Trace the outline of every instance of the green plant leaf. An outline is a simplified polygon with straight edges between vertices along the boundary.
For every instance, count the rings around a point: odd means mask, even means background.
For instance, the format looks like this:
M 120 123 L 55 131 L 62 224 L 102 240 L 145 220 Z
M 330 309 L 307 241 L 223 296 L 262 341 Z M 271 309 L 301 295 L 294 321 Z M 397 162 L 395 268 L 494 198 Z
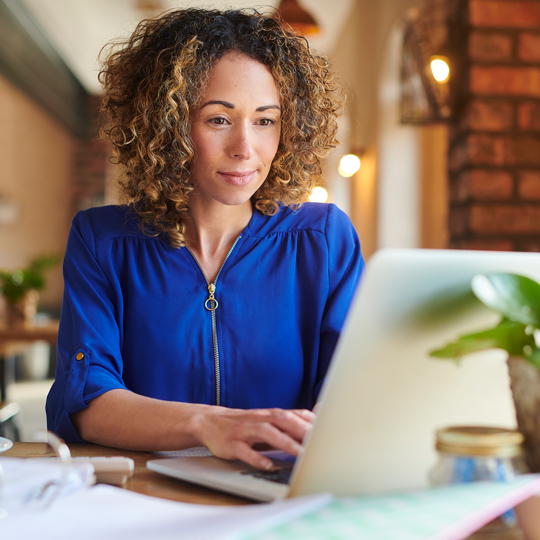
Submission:
M 45 285 L 45 281 L 43 276 L 39 272 L 32 270 L 28 270 L 24 272 L 24 280 L 25 284 L 28 289 L 34 289 L 39 290 L 43 289 Z
M 0 271 L 0 290 L 9 303 L 14 304 L 21 300 L 27 291 L 32 290 L 42 290 L 45 286 L 45 279 L 43 275 L 44 271 L 60 262 L 60 257 L 56 255 L 45 255 L 34 258 L 28 268 L 11 271 L 4 270 Z
M 42 255 L 33 259 L 29 265 L 28 270 L 38 273 L 42 273 L 60 262 L 60 257 L 54 254 L 52 255 Z
M 526 277 L 514 274 L 504 273 L 477 274 L 473 279 L 471 284 L 474 293 L 484 304 L 508 319 L 527 325 L 532 325 L 540 328 L 540 285 L 534 281 Z
M 11 273 L 7 278 L 3 280 L 2 290 L 2 294 L 4 295 L 8 302 L 14 304 L 21 299 L 24 295 L 27 289 L 24 284 L 24 280 L 20 282 L 12 279 Z
M 506 319 L 504 319 L 494 328 L 461 336 L 456 341 L 451 343 L 440 349 L 430 351 L 430 356 L 440 358 L 454 359 L 458 360 L 464 355 L 488 349 L 497 348 L 505 350 L 510 354 L 525 357 L 524 352 L 524 347 L 529 347 L 528 351 L 534 352 L 536 348 L 534 338 L 527 330 L 527 325 Z

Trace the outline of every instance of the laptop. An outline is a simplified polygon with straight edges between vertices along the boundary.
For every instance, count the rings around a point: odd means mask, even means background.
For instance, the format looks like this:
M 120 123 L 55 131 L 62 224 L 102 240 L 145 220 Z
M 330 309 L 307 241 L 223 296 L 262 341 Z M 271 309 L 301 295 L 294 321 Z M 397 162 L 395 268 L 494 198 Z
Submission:
M 497 349 L 466 356 L 460 363 L 430 357 L 429 352 L 453 341 L 458 335 L 491 327 L 501 318 L 483 306 L 471 292 L 470 281 L 477 273 L 512 272 L 540 281 L 540 253 L 419 250 L 381 250 L 370 259 L 352 304 L 321 392 L 316 422 L 303 444 L 300 456 L 296 459 L 281 452 L 269 453 L 276 465 L 271 477 L 238 461 L 230 462 L 211 456 L 188 456 L 147 461 L 148 469 L 187 481 L 261 501 L 326 492 L 341 496 L 416 489 L 429 486 L 429 472 L 437 458 L 434 446 L 435 430 L 452 425 L 483 425 L 515 428 L 516 424 L 506 365 L 506 353 Z

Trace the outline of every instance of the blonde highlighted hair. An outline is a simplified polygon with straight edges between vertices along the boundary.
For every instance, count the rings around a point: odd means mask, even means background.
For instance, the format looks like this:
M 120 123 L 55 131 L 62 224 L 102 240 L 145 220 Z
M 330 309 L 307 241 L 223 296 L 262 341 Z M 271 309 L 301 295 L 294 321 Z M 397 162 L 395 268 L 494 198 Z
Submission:
M 252 10 L 215 11 L 189 9 L 168 12 L 156 19 L 142 21 L 127 41 L 113 44 L 113 49 L 103 64 L 100 76 L 105 91 L 102 108 L 109 119 L 101 134 L 113 144 L 115 160 L 123 166 L 125 175 L 121 185 L 123 194 L 132 202 L 144 233 L 152 235 L 166 235 L 171 245 L 176 248 L 184 246 L 184 217 L 189 208 L 189 195 L 193 188 L 190 169 L 195 154 L 190 135 L 190 119 L 196 110 L 213 66 L 225 54 L 232 51 L 244 54 L 268 67 L 281 94 L 282 106 L 280 143 L 267 178 L 253 197 L 253 204 L 262 214 L 273 215 L 280 205 L 299 204 L 305 200 L 320 177 L 322 160 L 336 144 L 337 118 L 342 108 L 342 89 L 326 58 L 311 51 L 305 39 L 283 28 L 279 21 Z

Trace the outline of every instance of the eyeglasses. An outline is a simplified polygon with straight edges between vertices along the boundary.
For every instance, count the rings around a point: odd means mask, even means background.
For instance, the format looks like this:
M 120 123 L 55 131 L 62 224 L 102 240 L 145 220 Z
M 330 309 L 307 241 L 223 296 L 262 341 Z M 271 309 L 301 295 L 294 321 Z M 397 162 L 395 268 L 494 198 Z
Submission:
M 92 483 L 93 471 L 86 467 L 73 467 L 70 450 L 67 445 L 52 432 L 47 432 L 47 444 L 51 446 L 58 460 L 53 461 L 41 458 L 10 458 L 0 459 L 0 520 L 23 511 L 45 510 L 63 493 L 70 492 Z

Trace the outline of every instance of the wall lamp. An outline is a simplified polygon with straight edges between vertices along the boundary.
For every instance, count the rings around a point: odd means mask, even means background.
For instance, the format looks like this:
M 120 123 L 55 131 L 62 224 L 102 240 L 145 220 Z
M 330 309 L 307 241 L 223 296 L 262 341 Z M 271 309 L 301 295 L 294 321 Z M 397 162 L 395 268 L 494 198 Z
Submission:
M 339 162 L 338 171 L 341 176 L 347 178 L 351 177 L 360 169 L 361 165 L 361 161 L 359 156 L 355 154 L 347 154 L 342 157 Z
M 424 125 L 448 122 L 452 115 L 452 101 L 450 93 L 450 85 L 455 86 L 455 81 L 450 81 L 458 75 L 454 65 L 450 60 L 455 49 L 454 40 L 450 39 L 452 26 L 457 16 L 458 8 L 457 3 L 446 0 L 428 0 L 421 9 L 410 13 L 404 22 L 401 56 L 401 97 L 400 101 L 401 124 Z M 443 56 L 446 51 L 449 56 Z
M 435 55 L 430 57 L 430 64 L 431 72 L 435 80 L 439 83 L 443 83 L 447 82 L 450 76 L 450 69 L 449 62 L 447 57 Z
M 327 190 L 323 187 L 321 186 L 317 186 L 315 187 L 314 187 L 311 193 L 308 198 L 309 202 L 325 203 L 328 199 L 329 195 Z

